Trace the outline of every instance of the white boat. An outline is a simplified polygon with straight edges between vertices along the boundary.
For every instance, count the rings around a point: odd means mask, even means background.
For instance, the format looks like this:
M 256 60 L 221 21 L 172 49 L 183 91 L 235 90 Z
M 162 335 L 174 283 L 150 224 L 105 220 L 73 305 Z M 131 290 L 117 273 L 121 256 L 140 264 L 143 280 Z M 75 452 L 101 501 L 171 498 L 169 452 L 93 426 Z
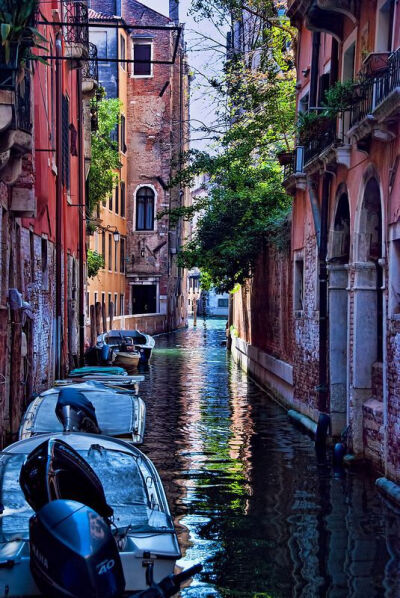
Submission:
M 155 341 L 153 337 L 134 329 L 130 330 L 123 330 L 112 330 L 99 336 L 97 340 L 99 342 L 103 342 L 113 347 L 118 347 L 124 339 L 131 339 L 136 349 L 140 354 L 140 363 L 147 363 L 150 361 L 152 350 L 155 345 Z
M 99 428 L 104 435 L 126 439 L 136 444 L 142 444 L 145 428 L 146 408 L 142 399 L 134 394 L 108 387 L 98 381 L 88 381 L 81 383 L 68 385 L 68 389 L 78 389 L 94 406 Z M 63 427 L 56 415 L 56 407 L 60 392 L 66 386 L 57 386 L 40 394 L 28 407 L 23 417 L 19 431 L 19 439 L 24 439 L 36 435 L 62 431 Z
M 0 596 L 10 598 L 41 595 L 33 579 L 30 567 L 29 522 L 33 512 L 26 500 L 18 482 L 21 468 L 27 456 L 44 441 L 56 438 L 62 440 L 78 452 L 90 465 L 101 481 L 107 502 L 114 510 L 114 524 L 112 528 L 122 562 L 126 593 L 147 589 L 146 572 L 152 564 L 154 579 L 156 583 L 173 572 L 175 563 L 181 555 L 174 527 L 163 488 L 158 474 L 150 460 L 135 447 L 128 443 L 101 435 L 74 433 L 61 433 L 36 436 L 12 444 L 0 454 L 0 491 L 1 501 L 0 526 Z

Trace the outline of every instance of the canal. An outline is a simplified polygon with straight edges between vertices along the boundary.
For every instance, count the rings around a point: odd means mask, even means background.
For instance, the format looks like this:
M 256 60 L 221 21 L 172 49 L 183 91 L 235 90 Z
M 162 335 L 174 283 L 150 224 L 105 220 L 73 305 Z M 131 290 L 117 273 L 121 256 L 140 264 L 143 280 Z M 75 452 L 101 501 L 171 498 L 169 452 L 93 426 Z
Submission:
M 311 439 L 288 421 L 285 411 L 243 373 L 233 362 L 222 343 L 225 339 L 225 321 L 199 319 L 197 327 L 158 337 L 155 351 L 141 393 L 147 405 L 147 431 L 143 450 L 154 461 L 164 483 L 184 555 L 179 564 L 184 568 L 200 561 L 204 566 L 203 572 L 180 593 L 183 598 L 221 597 L 225 598 L 338 597 L 400 597 L 400 529 L 398 516 L 384 504 L 374 487 L 374 478 L 366 474 L 346 472 L 344 476 L 335 475 L 329 463 L 318 464 Z

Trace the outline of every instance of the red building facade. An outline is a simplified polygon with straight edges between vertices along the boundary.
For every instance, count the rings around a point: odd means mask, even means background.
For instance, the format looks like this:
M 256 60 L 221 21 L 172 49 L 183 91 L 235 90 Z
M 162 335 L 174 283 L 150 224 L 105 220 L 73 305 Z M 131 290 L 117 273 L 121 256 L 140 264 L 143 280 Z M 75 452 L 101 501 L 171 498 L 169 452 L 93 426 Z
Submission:
M 88 99 L 87 92 L 94 86 L 93 75 L 88 67 L 87 9 L 85 4 L 55 1 L 38 4 L 38 12 L 33 17 L 40 32 L 47 40 L 46 49 L 33 49 L 34 53 L 48 56 L 46 65 L 36 61 L 32 75 L 18 64 L 13 72 L 5 66 L 0 67 L 0 135 L 3 152 L 0 168 L 1 226 L 1 268 L 2 276 L 0 318 L 0 371 L 3 382 L 0 388 L 0 419 L 2 423 L 2 443 L 15 437 L 22 411 L 34 392 L 39 392 L 51 385 L 55 377 L 60 377 L 73 365 L 78 363 L 83 345 L 83 296 L 85 273 L 85 245 L 83 221 L 85 213 L 85 163 L 84 128 L 91 125 L 83 122 L 83 108 Z
M 273 295 L 274 311 L 264 311 L 263 332 L 268 341 L 245 344 L 238 338 L 238 357 L 247 362 L 263 382 L 280 392 L 286 404 L 308 417 L 311 429 L 321 413 L 329 414 L 334 436 L 343 434 L 350 452 L 357 457 L 369 459 L 391 479 L 400 479 L 398 451 L 399 435 L 399 275 L 400 143 L 399 139 L 400 89 L 400 11 L 396 2 L 382 0 L 363 2 L 332 2 L 328 0 L 293 0 L 288 3 L 288 14 L 298 31 L 296 60 L 297 74 L 297 112 L 321 111 L 326 91 L 337 83 L 355 82 L 351 105 L 305 143 L 297 145 L 292 162 L 285 168 L 284 185 L 293 198 L 291 249 L 290 259 L 281 257 L 281 268 L 286 269 L 291 305 L 282 299 L 275 269 L 266 257 L 261 265 L 271 273 L 263 288 L 264 297 Z M 283 313 L 284 322 L 290 323 L 289 350 L 284 351 L 273 339 L 282 339 L 282 330 L 276 325 L 277 315 Z M 260 274 L 256 273 L 253 285 L 259 285 Z M 256 352 L 260 345 L 265 355 Z M 258 315 L 265 308 L 258 306 Z

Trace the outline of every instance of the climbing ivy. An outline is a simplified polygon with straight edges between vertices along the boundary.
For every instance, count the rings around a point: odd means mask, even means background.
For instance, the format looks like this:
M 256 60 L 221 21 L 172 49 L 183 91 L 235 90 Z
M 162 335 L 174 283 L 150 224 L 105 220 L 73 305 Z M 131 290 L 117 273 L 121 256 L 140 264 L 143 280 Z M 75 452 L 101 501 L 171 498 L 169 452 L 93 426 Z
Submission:
M 91 164 L 88 179 L 88 190 L 89 188 L 87 209 L 88 219 L 92 216 L 95 210 L 100 204 L 105 199 L 111 194 L 118 179 L 118 175 L 115 171 L 120 168 L 119 151 L 117 141 L 114 141 L 112 135 L 119 123 L 121 104 L 120 99 L 103 99 L 97 102 L 95 108 L 97 112 L 98 126 L 97 130 L 92 132 L 91 137 Z
M 87 252 L 87 264 L 88 278 L 92 278 L 96 277 L 100 269 L 104 267 L 105 264 L 103 256 L 97 252 L 93 250 L 89 249 Z

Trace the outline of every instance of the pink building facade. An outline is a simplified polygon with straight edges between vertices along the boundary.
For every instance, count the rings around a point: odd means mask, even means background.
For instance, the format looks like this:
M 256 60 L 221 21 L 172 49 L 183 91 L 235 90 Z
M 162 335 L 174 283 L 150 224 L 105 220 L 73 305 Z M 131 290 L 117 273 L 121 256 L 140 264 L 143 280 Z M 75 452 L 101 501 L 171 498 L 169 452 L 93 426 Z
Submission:
M 279 392 L 285 404 L 308 418 L 311 429 L 322 412 L 330 416 L 333 436 L 345 438 L 349 452 L 357 458 L 367 459 L 389 478 L 400 480 L 399 445 L 400 436 L 400 171 L 398 167 L 400 159 L 400 9 L 396 2 L 382 0 L 372 1 L 291 0 L 288 4 L 288 15 L 298 31 L 296 58 L 297 79 L 296 86 L 298 112 L 318 110 L 322 105 L 325 92 L 337 82 L 360 81 L 351 107 L 318 132 L 311 141 L 296 146 L 292 162 L 285 167 L 284 185 L 293 198 L 290 268 L 286 278 L 290 285 L 290 304 L 283 313 L 285 322 L 290 322 L 289 350 L 273 352 L 240 335 L 233 345 L 243 343 L 238 354 L 266 385 Z M 263 333 L 270 341 L 280 335 L 271 325 L 275 320 L 264 317 Z M 278 291 L 271 294 L 278 310 L 286 309 Z M 280 289 L 272 269 L 269 283 Z

